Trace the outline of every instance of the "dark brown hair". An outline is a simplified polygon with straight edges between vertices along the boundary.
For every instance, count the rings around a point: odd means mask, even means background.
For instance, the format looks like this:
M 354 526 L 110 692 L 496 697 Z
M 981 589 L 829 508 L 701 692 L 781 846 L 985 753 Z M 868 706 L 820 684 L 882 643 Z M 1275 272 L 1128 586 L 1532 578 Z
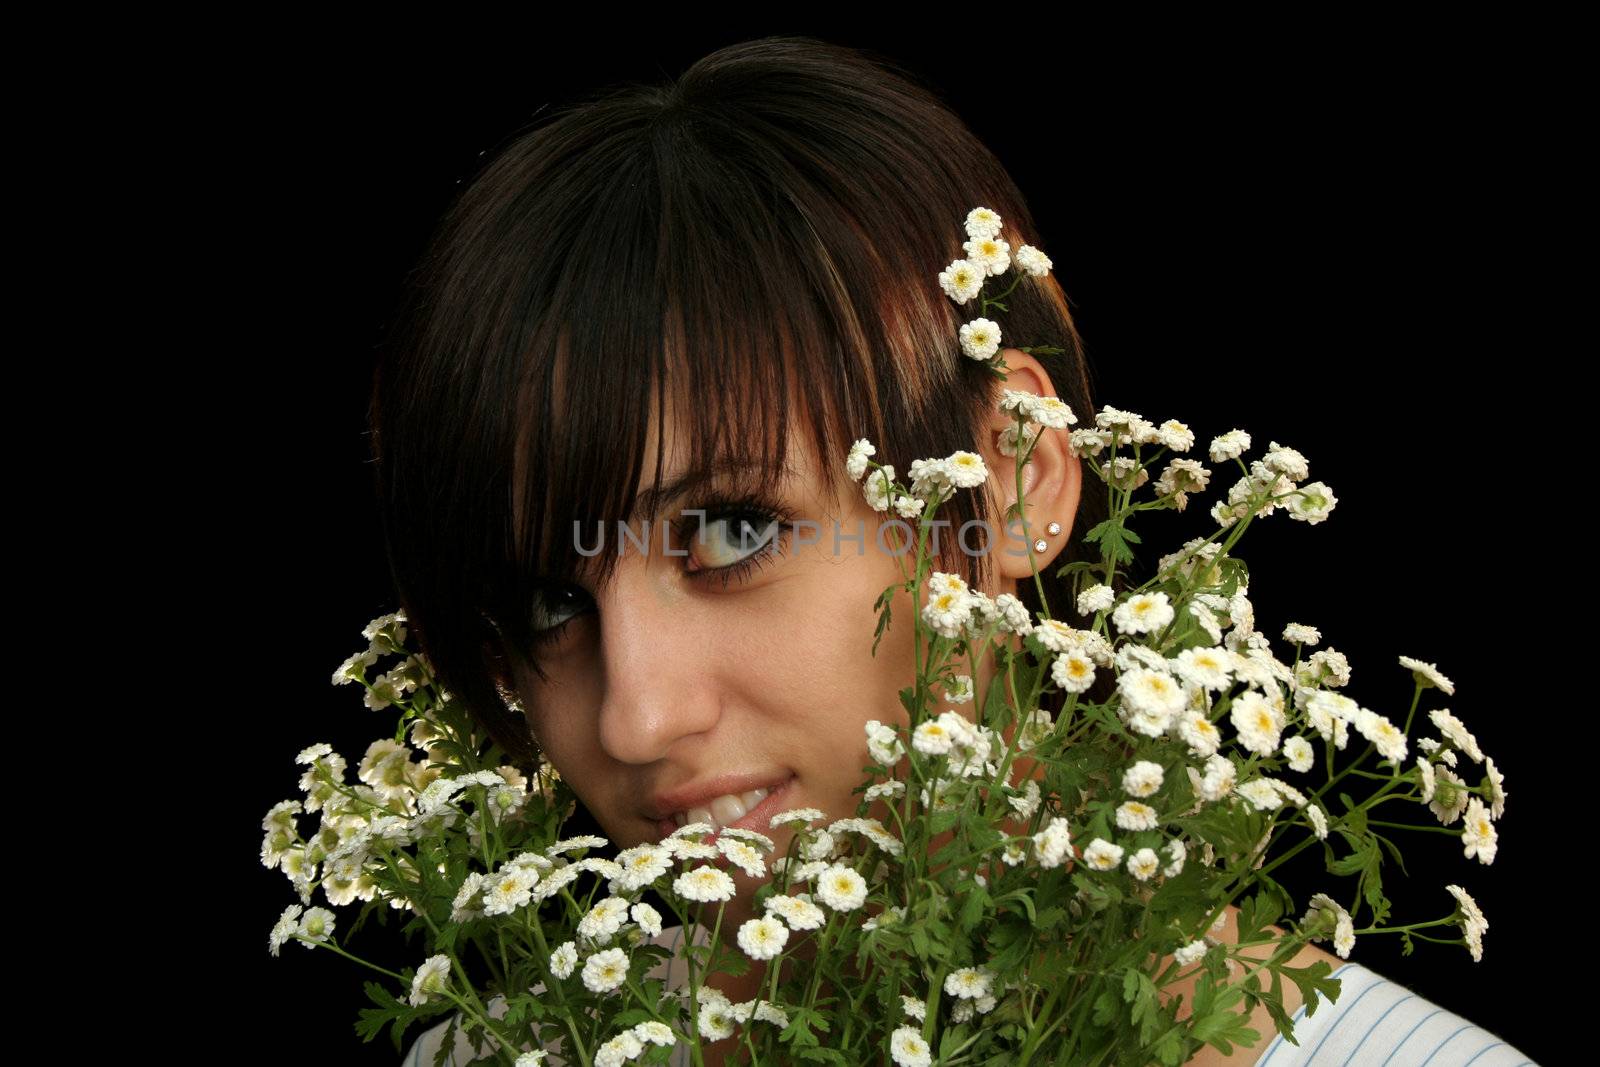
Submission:
M 538 757 L 526 722 L 498 699 L 494 680 L 508 677 L 502 656 L 529 648 L 532 598 L 553 579 L 606 581 L 618 554 L 582 555 L 566 530 L 614 529 L 633 512 L 654 399 L 657 420 L 671 401 L 686 419 L 692 470 L 732 457 L 748 463 L 750 489 L 769 489 L 784 467 L 789 419 L 811 430 L 817 455 L 846 492 L 845 452 L 863 436 L 903 475 L 911 460 L 975 448 L 976 430 L 994 412 L 1000 385 L 960 350 L 958 328 L 976 313 L 945 296 L 936 275 L 963 253 L 965 215 L 977 205 L 999 213 L 1009 246 L 1043 245 L 1021 194 L 1002 166 L 929 85 L 878 54 L 792 35 L 737 43 L 699 59 L 672 84 L 611 86 L 560 107 L 509 141 L 458 194 L 407 284 L 375 376 L 370 418 L 381 524 L 400 601 L 439 677 L 514 761 L 527 767 Z M 1058 345 L 1065 353 L 1037 355 L 1081 426 L 1094 424 L 1087 365 L 1064 293 L 1053 275 L 1024 277 L 998 318 L 1007 346 Z M 1106 516 L 1105 485 L 1086 465 L 1067 561 L 1097 557 L 1080 536 Z M 962 491 L 939 512 L 957 528 L 972 518 L 1003 526 L 980 493 Z M 986 563 L 943 537 L 941 568 L 981 584 Z M 1046 573 L 1052 613 L 1070 619 L 1070 588 Z M 1018 594 L 1036 612 L 1039 598 L 1030 580 Z

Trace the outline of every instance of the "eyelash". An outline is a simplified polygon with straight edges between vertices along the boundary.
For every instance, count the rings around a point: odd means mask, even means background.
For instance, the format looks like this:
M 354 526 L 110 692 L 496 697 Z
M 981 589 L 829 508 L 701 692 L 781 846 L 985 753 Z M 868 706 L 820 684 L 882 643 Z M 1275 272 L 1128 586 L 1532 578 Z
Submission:
M 788 527 L 793 516 L 786 510 L 752 496 L 727 496 L 718 495 L 703 499 L 686 509 L 704 512 L 703 526 L 710 526 L 727 519 L 752 519 L 756 528 L 763 531 L 775 523 L 778 528 L 776 534 L 758 549 L 738 562 L 720 567 L 704 568 L 687 572 L 690 576 L 703 579 L 721 577 L 721 588 L 726 589 L 731 580 L 744 581 L 756 571 L 776 560 L 788 547 Z M 569 624 L 588 612 L 578 612 L 557 625 L 533 633 L 533 644 L 536 648 L 556 643 Z M 695 521 L 699 516 L 681 518 L 670 524 L 678 544 L 685 544 L 700 528 Z

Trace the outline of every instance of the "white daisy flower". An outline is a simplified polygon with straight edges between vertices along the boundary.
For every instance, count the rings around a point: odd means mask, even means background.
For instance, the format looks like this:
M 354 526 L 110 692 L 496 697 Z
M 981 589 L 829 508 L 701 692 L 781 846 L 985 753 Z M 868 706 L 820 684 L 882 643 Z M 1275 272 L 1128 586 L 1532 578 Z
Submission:
M 859 873 L 846 866 L 836 864 L 828 867 L 817 880 L 816 897 L 824 904 L 836 911 L 849 911 L 861 907 L 866 898 L 868 889 L 865 881 Z
M 1141 881 L 1147 881 L 1158 872 L 1160 865 L 1160 860 L 1154 849 L 1146 847 L 1140 849 L 1128 858 L 1126 866 L 1129 872 L 1137 879 Z
M 905 755 L 905 747 L 895 728 L 876 720 L 869 720 L 865 725 L 870 756 L 874 761 L 892 768 Z
M 928 500 L 938 495 L 942 500 L 946 495 L 944 491 L 951 488 L 948 472 L 945 468 L 945 460 L 937 458 L 925 458 L 912 461 L 908 474 L 911 479 L 910 490 L 912 494 Z
M 1034 397 L 1029 407 L 1028 413 L 1030 421 L 1036 423 L 1042 427 L 1064 430 L 1078 421 L 1075 413 L 1067 403 L 1055 396 L 1044 395 Z
M 1053 716 L 1047 710 L 1036 708 L 1023 717 L 1015 733 L 1015 740 L 1019 750 L 1027 751 L 1044 742 L 1054 730 Z
M 1248 433 L 1239 429 L 1234 429 L 1213 439 L 1209 447 L 1210 458 L 1215 462 L 1222 462 L 1228 459 L 1236 459 L 1251 447 L 1251 439 Z
M 966 261 L 990 275 L 1003 274 L 1010 266 L 1010 244 L 997 236 L 981 236 L 971 238 L 962 244 Z
M 962 999 L 977 999 L 990 993 L 994 976 L 986 968 L 970 967 L 962 967 L 947 975 L 943 987 L 947 994 Z
M 1489 812 L 1478 797 L 1471 796 L 1467 804 L 1463 837 L 1465 858 L 1477 858 L 1485 865 L 1491 864 L 1495 858 L 1497 850 L 1497 831 Z
M 1305 522 L 1309 525 L 1315 525 L 1325 520 L 1337 504 L 1338 499 L 1324 482 L 1318 481 L 1300 486 L 1283 503 L 1287 510 L 1291 519 Z
M 1310 804 L 1305 807 L 1307 816 L 1312 825 L 1316 837 L 1320 840 L 1325 840 L 1328 833 L 1328 824 L 1326 815 L 1320 806 L 1314 804 Z
M 610 940 L 628 918 L 629 901 L 622 897 L 608 897 L 595 905 L 578 924 L 577 932 L 580 936 L 602 944 Z
M 621 948 L 610 948 L 594 954 L 585 962 L 582 973 L 582 979 L 586 988 L 595 993 L 605 993 L 619 988 L 626 980 L 628 969 L 628 957 Z
M 970 675 L 962 674 L 955 676 L 953 680 L 944 688 L 945 698 L 949 703 L 962 704 L 971 701 L 974 695 L 973 680 Z
M 669 1047 L 676 1044 L 676 1036 L 669 1026 L 659 1021 L 649 1020 L 633 1026 L 632 1033 L 642 1041 L 662 1047 Z
M 1130 800 L 1118 806 L 1115 812 L 1116 822 L 1119 828 L 1132 831 L 1156 829 L 1159 819 L 1156 809 L 1140 801 Z
M 443 990 L 448 981 L 450 973 L 450 961 L 446 954 L 437 954 L 427 959 L 416 971 L 408 1002 L 413 1006 L 421 1006 Z
M 714 844 L 730 862 L 737 866 L 752 878 L 760 878 L 766 874 L 766 867 L 764 858 L 758 850 L 747 842 L 729 838 L 725 835 L 719 835 Z
M 629 912 L 630 916 L 644 934 L 653 938 L 661 934 L 663 929 L 663 919 L 658 910 L 646 903 L 638 903 L 631 906 Z
M 658 844 L 646 844 L 625 849 L 616 856 L 616 861 L 623 870 L 623 876 L 619 881 L 619 887 L 629 892 L 634 892 L 652 884 L 672 868 L 673 856 L 670 850 Z
M 275 957 L 279 956 L 281 947 L 299 931 L 299 917 L 303 909 L 302 904 L 290 904 L 284 911 L 273 927 L 269 936 L 269 952 Z
M 1068 830 L 1068 821 L 1060 816 L 1052 818 L 1049 824 L 1032 838 L 1035 855 L 1043 868 L 1055 868 L 1074 856 L 1073 849 Z
M 548 1053 L 543 1050 L 532 1050 L 520 1054 L 514 1063 L 514 1067 L 539 1067 L 546 1062 Z
M 1029 456 L 1034 441 L 1043 428 L 1038 425 L 1030 422 L 1014 423 L 997 432 L 996 441 L 997 450 L 1004 456 L 1015 457 L 1020 453 Z M 1032 464 L 1031 454 L 1024 464 Z
M 1336 953 L 1342 958 L 1348 958 L 1354 944 L 1354 934 L 1352 918 L 1344 908 L 1326 894 L 1317 893 L 1312 898 L 1308 912 L 1302 920 L 1302 925 L 1320 924 L 1319 913 L 1325 911 L 1334 915 L 1335 921 L 1333 940 Z M 1322 937 L 1313 937 L 1312 940 L 1322 940 Z
M 789 928 L 772 917 L 752 918 L 741 925 L 737 934 L 737 941 L 741 949 L 752 959 L 766 960 L 777 956 L 785 946 L 789 935 Z
M 717 858 L 721 853 L 711 844 L 689 838 L 671 837 L 662 842 L 662 846 L 676 859 L 700 860 Z
M 832 834 L 826 830 L 818 830 L 799 848 L 799 853 L 802 859 L 807 861 L 832 858 L 837 843 Z
M 1459 749 L 1476 762 L 1483 762 L 1484 755 L 1475 738 L 1462 722 L 1447 709 L 1433 709 L 1428 712 L 1430 719 L 1438 730 Z
M 699 1035 L 707 1041 L 714 1042 L 732 1036 L 735 1031 L 735 1022 L 732 1012 L 732 1005 L 724 998 L 703 1003 L 698 1010 Z
M 773 816 L 769 821 L 769 828 L 775 829 L 783 825 L 794 824 L 795 829 L 807 823 L 825 819 L 827 814 L 816 808 L 798 808 L 787 810 Z
M 1239 743 L 1251 752 L 1264 756 L 1269 756 L 1277 751 L 1284 722 L 1283 714 L 1260 693 L 1252 689 L 1244 692 L 1235 698 L 1231 708 L 1230 721 L 1239 734 Z
M 735 895 L 736 887 L 732 878 L 725 872 L 709 866 L 703 866 L 679 875 L 673 883 L 673 891 L 683 898 L 700 902 L 719 902 L 729 900 Z
M 966 259 L 958 259 L 951 262 L 938 276 L 938 282 L 948 297 L 958 304 L 964 305 L 978 295 L 989 272 L 986 265 L 976 264 Z
M 1187 696 L 1182 684 L 1165 672 L 1141 667 L 1126 671 L 1117 678 L 1118 690 L 1122 698 L 1124 709 L 1130 716 L 1129 727 L 1148 736 L 1159 736 L 1165 732 L 1169 724 L 1186 710 Z
M 866 471 L 869 457 L 876 454 L 876 447 L 867 439 L 863 438 L 855 440 L 848 454 L 846 462 L 846 469 L 852 481 L 858 482 Z
M 1255 779 L 1237 786 L 1236 793 L 1246 798 L 1256 809 L 1264 811 L 1274 810 L 1282 806 L 1282 797 L 1269 781 L 1262 779 Z
M 332 676 L 332 684 L 337 685 L 365 680 L 365 669 L 375 664 L 378 658 L 378 653 L 370 648 L 349 656 L 335 671 Z
M 1096 674 L 1093 663 L 1083 651 L 1074 649 L 1054 658 L 1051 668 L 1051 679 L 1064 691 L 1074 693 L 1084 693 L 1094 684 Z
M 971 614 L 971 601 L 966 593 L 946 591 L 930 594 L 921 614 L 931 629 L 940 635 L 949 638 L 960 638 Z
M 930 1047 L 922 1037 L 920 1031 L 912 1027 L 903 1026 L 896 1029 L 890 1037 L 890 1052 L 895 1064 L 899 1067 L 929 1067 L 932 1061 Z
M 898 780 L 892 780 L 874 784 L 865 791 L 865 799 L 869 802 L 879 799 L 895 799 L 904 795 L 905 789 L 905 782 Z
M 1190 711 L 1180 717 L 1178 731 L 1179 737 L 1189 745 L 1190 754 L 1196 758 L 1205 758 L 1216 754 L 1221 744 L 1221 733 L 1202 711 Z
M 1237 781 L 1237 769 L 1227 757 L 1219 753 L 1209 757 L 1205 765 L 1206 769 L 1198 790 L 1205 800 L 1215 802 L 1232 791 Z
M 1114 845 L 1104 838 L 1098 837 L 1091 841 L 1089 846 L 1083 850 L 1083 861 L 1095 870 L 1114 870 L 1122 860 L 1122 845 Z
M 1205 939 L 1197 939 L 1181 947 L 1174 952 L 1174 960 L 1181 966 L 1187 966 L 1201 958 L 1209 948 Z
M 1227 650 L 1202 646 L 1195 646 L 1183 650 L 1175 657 L 1168 661 L 1170 670 L 1188 685 L 1220 693 L 1231 687 L 1233 683 L 1233 658 Z
M 1066 653 L 1081 646 L 1080 631 L 1061 621 L 1041 616 L 1032 632 L 1049 651 L 1060 653 Z
M 489 915 L 508 914 L 528 904 L 533 897 L 533 889 L 540 877 L 538 870 L 530 866 L 508 866 L 502 867 L 487 884 L 484 896 L 484 914 Z
M 1007 797 L 1008 802 L 1023 820 L 1031 819 L 1041 803 L 1042 795 L 1037 781 L 1030 778 L 1019 794 Z
M 1048 274 L 1053 267 L 1053 262 L 1047 255 L 1033 245 L 1023 244 L 1014 256 L 1014 260 L 1019 268 L 1036 277 Z
M 1287 446 L 1282 446 L 1272 440 L 1267 453 L 1263 457 L 1262 462 L 1268 469 L 1278 472 L 1295 482 L 1303 481 L 1309 476 L 1308 463 L 1306 459 L 1300 452 Z
M 1435 780 L 1433 800 L 1428 805 L 1443 825 L 1450 825 L 1466 811 L 1470 795 L 1463 780 L 1447 767 L 1439 766 L 1434 769 Z
M 1314 748 L 1307 739 L 1297 734 L 1283 743 L 1282 752 L 1286 758 L 1291 769 L 1301 773 L 1309 772 L 1313 768 L 1315 761 L 1315 755 Z
M 1403 732 L 1385 717 L 1368 709 L 1362 708 L 1354 722 L 1358 732 L 1376 747 L 1384 759 L 1391 760 L 1398 764 L 1406 759 L 1407 740 Z
M 1078 595 L 1076 603 L 1079 615 L 1091 616 L 1110 609 L 1114 605 L 1116 596 L 1114 588 L 1102 583 L 1087 588 Z
M 1173 419 L 1160 424 L 1156 431 L 1160 443 L 1174 452 L 1186 451 L 1194 445 L 1195 437 L 1191 429 L 1185 424 L 1178 420 Z
M 1487 791 L 1490 798 L 1490 810 L 1492 818 L 1497 820 L 1503 815 L 1505 802 L 1507 794 L 1504 788 L 1504 778 L 1494 764 L 1492 758 L 1486 756 L 1484 762 L 1486 775 L 1483 784 Z
M 578 954 L 575 942 L 567 941 L 556 948 L 551 954 L 549 962 L 550 971 L 557 979 L 566 979 L 574 972 L 578 959 Z
M 1445 887 L 1456 898 L 1461 912 L 1461 924 L 1469 950 L 1475 962 L 1482 962 L 1482 934 L 1487 931 L 1489 925 L 1480 908 L 1469 894 L 1460 886 L 1452 884 Z
M 944 468 L 951 484 L 958 488 L 972 488 L 983 484 L 989 476 L 988 468 L 981 456 L 971 451 L 959 450 L 944 459 Z
M 544 851 L 546 855 L 552 858 L 568 851 L 605 847 L 608 843 L 605 838 L 593 835 L 581 835 L 559 841 Z
M 903 1012 L 907 1017 L 920 1021 L 925 1019 L 926 1006 L 924 1001 L 905 995 L 901 996 Z
M 962 351 L 967 357 L 983 361 L 991 359 L 998 350 L 1001 338 L 1001 331 L 999 325 L 989 319 L 980 317 L 967 322 L 960 327 L 959 334 Z
M 1151 796 L 1160 789 L 1164 779 L 1164 772 L 1161 764 L 1147 760 L 1139 760 L 1124 772 L 1121 783 L 1122 790 L 1131 796 L 1142 798 Z
M 1174 839 L 1163 849 L 1169 857 L 1170 862 L 1162 871 L 1163 876 L 1170 878 L 1176 877 L 1182 870 L 1187 858 L 1187 847 L 1181 839 Z
M 930 755 L 945 755 L 952 749 L 955 738 L 940 720 L 928 720 L 919 725 L 913 733 L 912 747 L 918 751 Z
M 1003 221 L 1000 215 L 989 208 L 980 206 L 972 209 L 964 219 L 964 229 L 969 238 L 988 237 L 996 236 L 1003 230 Z
M 1116 607 L 1111 620 L 1121 632 L 1131 634 L 1155 632 L 1168 625 L 1176 616 L 1166 592 L 1156 591 L 1134 595 Z
M 891 465 L 884 465 L 868 474 L 863 481 L 863 496 L 869 507 L 876 511 L 883 512 L 889 508 L 890 496 L 896 475 L 895 468 Z
M 1402 655 L 1398 658 L 1400 665 L 1412 670 L 1418 684 L 1426 687 L 1430 686 L 1438 688 L 1448 695 L 1454 695 L 1454 686 L 1450 679 L 1441 674 L 1433 663 L 1423 661 Z
M 304 912 L 300 919 L 297 932 L 299 936 L 307 940 L 300 942 L 310 949 L 309 941 L 327 941 L 332 935 L 335 924 L 335 914 L 327 908 L 313 907 Z
M 1308 625 L 1296 623 L 1289 623 L 1282 632 L 1282 639 L 1289 643 L 1309 647 L 1317 645 L 1321 639 L 1320 631 L 1316 628 Z
M 778 915 L 794 930 L 808 930 L 820 928 L 826 921 L 826 914 L 807 898 L 784 895 L 775 895 L 767 899 L 764 906 L 768 912 Z
M 910 494 L 899 494 L 894 501 L 894 509 L 901 518 L 908 519 L 916 519 L 921 517 L 926 509 L 927 501 Z

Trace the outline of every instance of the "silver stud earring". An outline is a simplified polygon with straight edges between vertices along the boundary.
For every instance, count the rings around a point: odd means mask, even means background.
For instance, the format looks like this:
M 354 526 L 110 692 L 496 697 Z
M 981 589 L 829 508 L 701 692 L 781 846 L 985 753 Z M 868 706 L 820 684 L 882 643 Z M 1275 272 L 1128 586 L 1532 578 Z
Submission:
M 1048 548 L 1048 543 L 1042 538 L 1035 541 L 1033 546 L 1036 553 L 1044 553 Z
M 503 686 L 496 685 L 499 695 L 503 702 L 510 711 L 516 714 L 524 714 L 524 709 L 517 694 Z
M 1061 526 L 1058 522 L 1052 521 L 1046 526 L 1046 531 L 1049 535 L 1054 536 L 1060 534 L 1061 530 Z

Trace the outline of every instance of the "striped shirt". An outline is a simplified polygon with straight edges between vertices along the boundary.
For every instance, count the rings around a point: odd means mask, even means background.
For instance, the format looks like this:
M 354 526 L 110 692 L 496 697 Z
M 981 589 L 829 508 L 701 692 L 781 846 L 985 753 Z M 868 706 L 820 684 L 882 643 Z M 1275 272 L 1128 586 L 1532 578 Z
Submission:
M 1534 1061 L 1498 1036 L 1353 961 L 1331 972 L 1343 982 L 1338 1000 L 1324 1003 L 1309 1017 L 1303 1004 L 1293 1016 L 1296 1046 L 1274 1031 L 1254 1067 L 1537 1067 Z M 664 978 L 669 989 L 686 983 L 684 963 L 676 953 L 683 929 L 673 925 L 653 940 L 675 952 L 672 959 L 658 963 L 648 977 Z M 403 1058 L 401 1067 L 431 1067 L 448 1026 L 448 1019 L 421 1034 Z M 464 1067 L 475 1055 L 466 1035 L 457 1031 L 448 1065 Z M 672 1067 L 689 1067 L 689 1048 L 680 1042 L 673 1050 Z M 498 997 L 489 1003 L 490 1016 L 503 1014 L 503 1002 Z M 548 1064 L 557 1065 L 560 1060 L 552 1047 Z M 697 940 L 705 941 L 705 930 L 697 930 Z

